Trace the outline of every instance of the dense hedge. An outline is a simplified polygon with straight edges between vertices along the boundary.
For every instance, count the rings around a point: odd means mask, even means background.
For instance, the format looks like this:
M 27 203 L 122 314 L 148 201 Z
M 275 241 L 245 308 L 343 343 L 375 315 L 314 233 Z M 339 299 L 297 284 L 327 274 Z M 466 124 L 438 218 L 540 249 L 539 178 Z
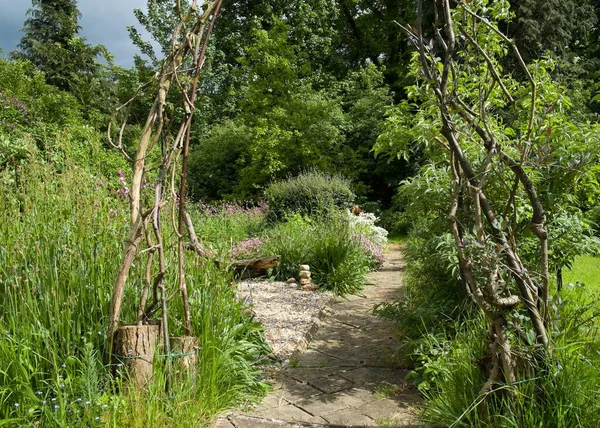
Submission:
M 287 179 L 271 183 L 265 191 L 265 197 L 269 205 L 269 214 L 271 218 L 281 219 L 294 214 L 298 214 L 313 217 L 336 210 L 350 208 L 354 200 L 355 196 L 350 187 L 350 182 L 341 176 L 333 176 L 317 171 L 308 171 Z

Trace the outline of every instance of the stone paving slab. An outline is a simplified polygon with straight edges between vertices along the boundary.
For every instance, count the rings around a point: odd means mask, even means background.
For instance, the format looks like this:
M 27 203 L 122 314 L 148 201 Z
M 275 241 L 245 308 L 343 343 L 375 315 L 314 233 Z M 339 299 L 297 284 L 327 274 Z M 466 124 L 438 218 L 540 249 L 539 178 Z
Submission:
M 383 301 L 391 301 L 400 297 L 402 266 L 401 255 L 397 247 L 388 253 L 384 270 L 370 274 L 370 280 L 377 285 L 366 287 L 362 296 L 350 296 L 346 299 L 338 298 L 331 306 L 326 318 L 320 322 L 319 329 L 311 333 L 311 341 L 307 348 L 280 371 L 270 394 L 254 408 L 244 413 L 233 413 L 219 420 L 214 426 L 220 428 L 314 427 L 389 426 L 426 426 L 418 424 L 416 408 L 421 402 L 420 396 L 411 384 L 404 381 L 406 371 L 398 367 L 394 327 L 394 323 L 372 316 L 372 309 L 374 305 Z
M 265 419 L 271 419 L 282 420 L 291 422 L 322 423 L 327 423 L 324 419 L 318 416 L 315 416 L 303 410 L 295 405 L 290 404 L 286 404 L 281 406 L 258 412 L 252 413 L 252 415 Z
M 358 412 L 354 409 L 347 409 L 347 410 L 324 416 L 328 423 L 343 426 L 377 426 L 376 421 Z

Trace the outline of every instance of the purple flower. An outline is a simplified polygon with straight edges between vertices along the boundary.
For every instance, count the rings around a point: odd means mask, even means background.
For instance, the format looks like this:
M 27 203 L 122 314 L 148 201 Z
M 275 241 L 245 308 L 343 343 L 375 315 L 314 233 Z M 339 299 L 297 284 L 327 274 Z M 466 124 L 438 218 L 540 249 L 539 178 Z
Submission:
M 254 256 L 258 255 L 258 252 L 262 246 L 263 242 L 257 238 L 251 238 L 238 242 L 232 249 L 231 255 L 232 259 L 237 259 Z
M 384 261 L 383 248 L 378 245 L 372 241 L 368 236 L 351 233 L 351 239 L 355 240 L 359 245 L 364 254 L 372 260 L 377 266 L 377 268 L 382 268 Z
M 116 192 L 116 194 L 124 197 L 128 195 L 129 193 L 129 188 L 127 187 L 123 187 L 125 188 L 118 189 Z
M 124 175 L 122 171 L 123 170 L 118 170 L 119 179 L 119 183 L 123 186 L 126 186 L 126 180 Z

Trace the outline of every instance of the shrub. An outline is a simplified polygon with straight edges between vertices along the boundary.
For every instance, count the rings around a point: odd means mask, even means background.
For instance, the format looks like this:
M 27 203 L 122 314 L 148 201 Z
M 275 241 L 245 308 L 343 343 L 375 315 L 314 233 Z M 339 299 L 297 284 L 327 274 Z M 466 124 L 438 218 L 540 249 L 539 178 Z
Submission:
M 297 214 L 315 217 L 326 215 L 336 210 L 346 209 L 351 206 L 355 196 L 350 187 L 349 181 L 339 176 L 333 176 L 317 171 L 309 171 L 287 179 L 271 183 L 265 191 L 265 197 L 269 204 L 269 214 L 271 218 L 281 220 L 290 215 Z
M 313 282 L 323 289 L 342 295 L 354 293 L 360 290 L 365 282 L 365 275 L 373 265 L 372 261 L 361 248 L 360 244 L 356 239 L 352 239 L 348 220 L 341 216 L 335 217 L 327 221 L 307 219 L 298 215 L 287 218 L 287 222 L 278 224 L 271 232 L 268 237 L 265 245 L 267 253 L 281 255 L 279 266 L 273 271 L 276 277 L 283 280 L 289 278 L 298 276 L 299 264 L 307 264 L 311 267 Z

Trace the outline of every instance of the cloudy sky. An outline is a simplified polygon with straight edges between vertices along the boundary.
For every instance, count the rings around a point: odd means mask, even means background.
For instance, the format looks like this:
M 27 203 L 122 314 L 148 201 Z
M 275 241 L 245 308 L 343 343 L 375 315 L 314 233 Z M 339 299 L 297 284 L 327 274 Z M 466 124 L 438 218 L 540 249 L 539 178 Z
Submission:
M 140 8 L 145 9 L 146 0 L 78 0 L 78 8 L 82 15 L 79 23 L 82 28 L 80 35 L 85 36 L 89 44 L 104 44 L 115 57 L 115 61 L 118 65 L 129 66 L 133 65 L 133 54 L 138 53 L 136 47 L 131 43 L 126 29 L 127 25 L 138 24 L 133 14 L 133 8 Z M 26 18 L 26 12 L 31 6 L 31 0 L 0 0 L 0 46 L 2 50 L 2 56 L 6 56 L 10 51 L 15 49 L 22 35 L 20 31 Z

